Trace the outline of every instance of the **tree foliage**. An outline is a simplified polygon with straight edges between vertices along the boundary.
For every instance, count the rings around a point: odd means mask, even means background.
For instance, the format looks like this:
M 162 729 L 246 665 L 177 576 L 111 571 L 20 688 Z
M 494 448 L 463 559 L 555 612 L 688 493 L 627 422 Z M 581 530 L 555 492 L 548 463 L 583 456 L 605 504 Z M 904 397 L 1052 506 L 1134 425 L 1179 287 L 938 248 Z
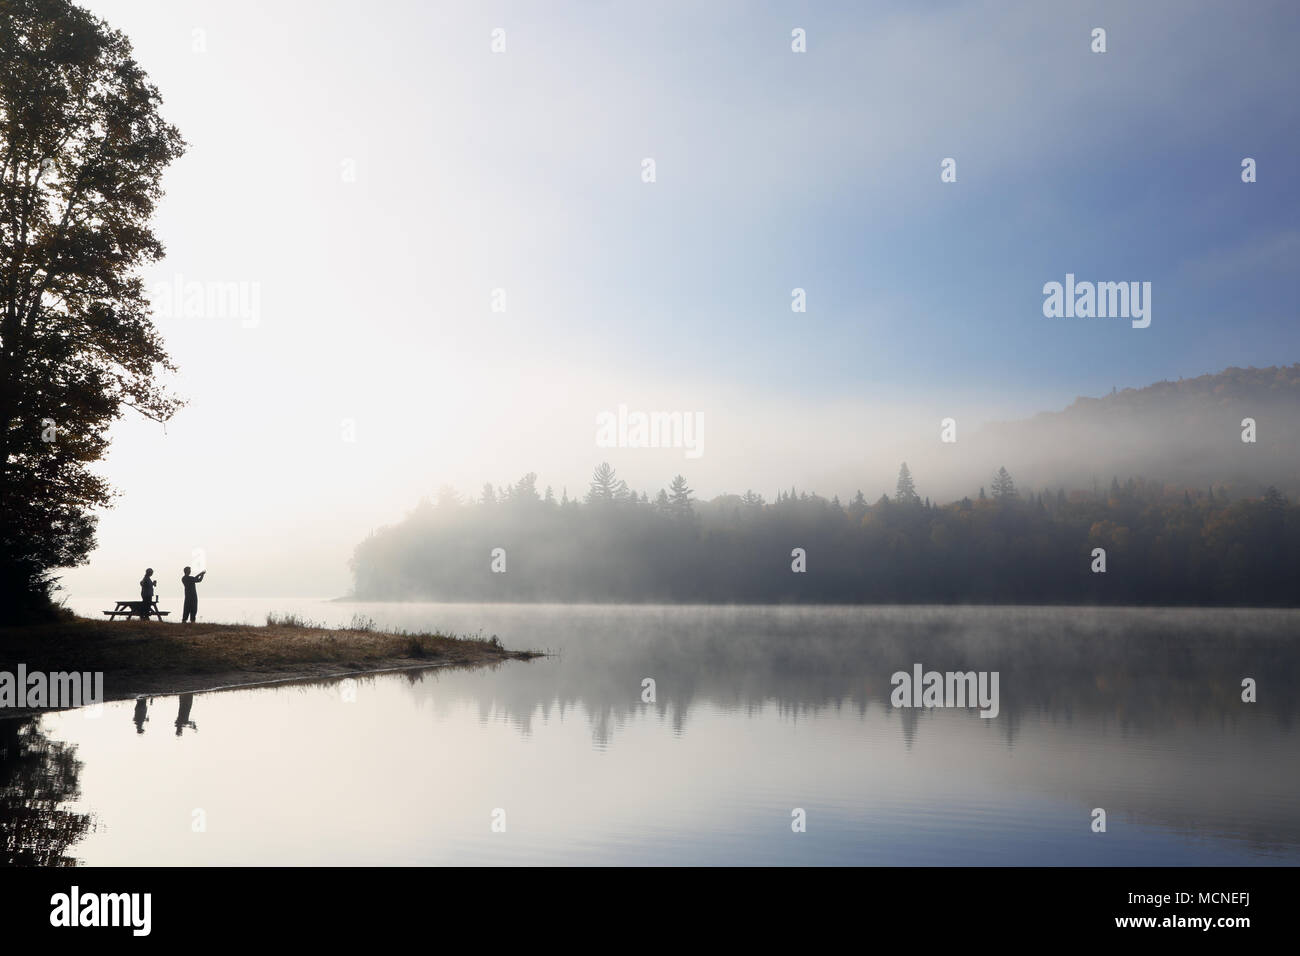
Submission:
M 919 503 L 920 499 L 916 491 L 914 480 L 906 462 L 903 462 L 900 467 L 896 488 L 896 502 L 904 504 L 912 504 Z
M 17 613 L 34 612 L 47 603 L 52 570 L 82 563 L 94 544 L 94 509 L 111 503 L 112 491 L 90 468 L 106 452 L 108 426 L 128 408 L 163 422 L 179 404 L 158 384 L 157 373 L 172 367 L 153 324 L 139 269 L 163 256 L 164 249 L 150 227 L 164 169 L 184 151 L 181 136 L 159 116 L 160 95 L 133 59 L 128 39 L 67 0 L 0 0 L 0 586 L 6 606 Z
M 1300 508 L 1272 488 L 1227 502 L 1222 487 L 1210 495 L 1137 479 L 1109 492 L 1015 493 L 1009 477 L 995 485 L 995 496 L 937 506 L 885 497 L 869 505 L 860 491 L 846 508 L 813 493 L 781 490 L 770 504 L 753 492 L 696 501 L 680 475 L 654 501 L 630 493 L 612 497 L 620 482 L 611 469 L 598 468 L 587 504 L 559 504 L 516 496 L 499 508 L 460 504 L 416 511 L 403 522 L 375 533 L 356 548 L 353 563 L 356 596 L 365 599 L 521 600 L 893 603 L 916 602 L 1300 605 Z M 487 556 L 498 546 L 510 553 L 509 573 L 489 574 Z M 808 554 L 808 573 L 792 573 L 790 554 L 798 546 Z M 1107 550 L 1107 572 L 1092 572 L 1092 551 Z

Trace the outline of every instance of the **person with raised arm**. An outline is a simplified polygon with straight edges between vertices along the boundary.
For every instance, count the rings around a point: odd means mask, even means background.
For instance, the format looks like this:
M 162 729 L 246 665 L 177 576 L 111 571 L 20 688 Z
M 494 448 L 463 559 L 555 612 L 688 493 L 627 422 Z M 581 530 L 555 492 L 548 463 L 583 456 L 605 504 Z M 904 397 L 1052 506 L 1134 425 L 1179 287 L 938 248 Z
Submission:
M 181 580 L 184 588 L 184 598 L 182 622 L 195 622 L 197 613 L 198 599 L 196 584 L 204 580 L 206 570 L 202 571 L 196 576 L 191 576 L 191 567 L 187 566 L 183 570 L 183 576 Z

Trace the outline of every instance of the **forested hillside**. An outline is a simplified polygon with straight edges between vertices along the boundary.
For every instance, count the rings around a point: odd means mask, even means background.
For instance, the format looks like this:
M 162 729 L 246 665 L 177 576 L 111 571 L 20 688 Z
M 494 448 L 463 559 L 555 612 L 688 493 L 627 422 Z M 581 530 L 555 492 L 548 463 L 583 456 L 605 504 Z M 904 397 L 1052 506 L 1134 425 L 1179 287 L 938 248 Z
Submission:
M 895 494 L 870 502 L 860 493 L 847 503 L 792 489 L 768 501 L 754 492 L 697 503 L 682 477 L 654 498 L 631 492 L 602 464 L 583 502 L 537 491 L 535 474 L 498 493 L 490 487 L 472 504 L 445 493 L 437 503 L 424 502 L 402 522 L 368 537 L 355 551 L 355 594 L 360 599 L 767 602 L 980 602 L 1295 605 L 1300 567 L 1300 509 L 1272 488 L 1260 497 L 1236 499 L 1220 486 L 1193 491 L 1116 478 L 1103 490 L 1020 491 L 1005 470 L 969 497 L 940 506 L 916 494 L 914 478 L 903 468 Z

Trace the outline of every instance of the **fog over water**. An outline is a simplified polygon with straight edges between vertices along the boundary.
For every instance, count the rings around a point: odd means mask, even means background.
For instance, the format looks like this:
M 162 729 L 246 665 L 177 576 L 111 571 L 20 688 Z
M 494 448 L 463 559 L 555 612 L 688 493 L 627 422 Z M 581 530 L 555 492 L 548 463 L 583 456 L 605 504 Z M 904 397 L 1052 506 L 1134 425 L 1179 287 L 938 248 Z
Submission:
M 53 805 L 94 828 L 66 852 L 88 863 L 702 862 L 1087 864 L 1294 863 L 1300 860 L 1295 684 L 1300 675 L 1295 612 L 1092 609 L 360 605 L 280 600 L 214 603 L 211 612 L 233 622 L 288 610 L 340 624 L 363 612 L 388 625 L 497 633 L 508 646 L 550 648 L 552 658 L 467 670 L 437 669 L 361 678 L 349 704 L 339 681 L 296 684 L 108 705 L 98 719 L 73 711 L 41 718 L 38 732 L 77 764 L 75 784 Z M 939 670 L 999 670 L 1000 714 L 989 720 L 968 709 L 891 707 L 891 674 L 916 664 Z M 8 762 L 0 828 L 24 791 L 13 775 L 39 772 L 40 762 Z M 1258 704 L 1241 702 L 1241 678 L 1258 680 Z M 377 813 L 368 795 L 378 779 L 385 784 L 385 808 Z M 1095 807 L 1107 810 L 1107 833 L 1089 829 Z M 807 811 L 807 833 L 789 829 L 795 807 Z M 495 809 L 506 810 L 507 832 L 488 829 Z M 206 811 L 207 832 L 190 832 L 195 808 Z M 645 678 L 655 680 L 655 701 L 642 701 Z M 139 778 L 152 780 L 147 800 L 134 787 Z

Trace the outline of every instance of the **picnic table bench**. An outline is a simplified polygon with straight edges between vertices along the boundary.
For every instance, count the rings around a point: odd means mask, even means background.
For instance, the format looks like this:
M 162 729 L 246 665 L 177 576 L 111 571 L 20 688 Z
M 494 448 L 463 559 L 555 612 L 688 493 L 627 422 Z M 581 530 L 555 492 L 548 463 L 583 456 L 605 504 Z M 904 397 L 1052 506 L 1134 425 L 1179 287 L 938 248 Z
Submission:
M 160 622 L 171 612 L 158 610 L 158 601 L 156 597 L 150 604 L 140 600 L 118 600 L 114 610 L 106 610 L 102 612 L 112 620 L 122 617 L 127 620 L 136 615 L 144 621 L 155 614 Z

